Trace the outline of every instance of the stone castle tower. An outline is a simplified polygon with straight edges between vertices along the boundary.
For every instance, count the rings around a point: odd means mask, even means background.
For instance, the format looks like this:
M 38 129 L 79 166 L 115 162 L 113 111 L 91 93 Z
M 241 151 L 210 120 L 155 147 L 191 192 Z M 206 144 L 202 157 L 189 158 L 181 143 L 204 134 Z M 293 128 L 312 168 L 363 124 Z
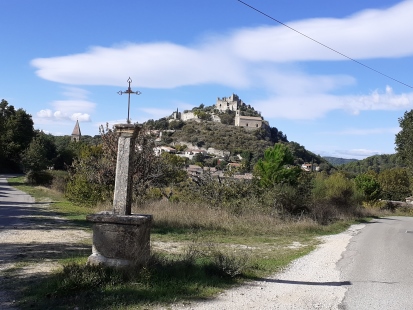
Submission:
M 71 141 L 79 142 L 81 137 L 81 132 L 78 120 L 77 120 L 71 136 Z
M 242 106 L 246 104 L 243 101 L 239 99 L 238 95 L 234 94 L 233 94 L 229 97 L 221 97 L 223 98 L 218 97 L 215 106 L 215 108 L 221 112 L 225 112 L 227 110 L 236 111 Z

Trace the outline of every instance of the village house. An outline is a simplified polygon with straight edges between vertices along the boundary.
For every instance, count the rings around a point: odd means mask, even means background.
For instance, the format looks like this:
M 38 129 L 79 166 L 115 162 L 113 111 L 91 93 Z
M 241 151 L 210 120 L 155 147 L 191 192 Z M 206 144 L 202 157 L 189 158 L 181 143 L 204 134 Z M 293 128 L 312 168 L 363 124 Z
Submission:
M 253 178 L 253 174 L 251 173 L 246 173 L 244 174 L 235 174 L 232 176 L 234 179 L 245 180 L 251 180 Z
M 165 152 L 168 153 L 172 154 L 176 154 L 176 150 L 174 148 L 166 146 L 158 146 L 160 147 L 155 147 L 154 150 L 156 156 L 160 156 L 161 154 Z
M 227 166 L 228 170 L 230 171 L 234 169 L 240 169 L 242 165 L 239 163 L 228 163 Z
M 191 160 L 192 160 L 195 155 L 201 153 L 204 155 L 207 155 L 207 151 L 200 149 L 189 149 L 185 150 L 184 154 L 176 154 L 181 157 L 185 157 Z
M 317 164 L 305 163 L 301 165 L 302 170 L 309 172 L 314 171 L 319 171 L 319 166 Z
M 187 173 L 190 175 L 201 175 L 203 172 L 203 168 L 197 165 L 189 165 L 186 169 Z

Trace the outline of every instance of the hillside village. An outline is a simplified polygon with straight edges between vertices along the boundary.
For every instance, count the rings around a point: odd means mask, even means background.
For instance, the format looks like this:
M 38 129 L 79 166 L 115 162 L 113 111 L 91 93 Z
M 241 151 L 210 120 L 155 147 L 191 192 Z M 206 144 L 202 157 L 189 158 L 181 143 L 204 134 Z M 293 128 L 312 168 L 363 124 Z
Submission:
M 153 150 L 158 157 L 163 153 L 174 154 L 187 160 L 186 170 L 190 176 L 199 175 L 207 172 L 214 176 L 224 177 L 226 175 L 240 179 L 252 179 L 251 161 L 255 163 L 263 155 L 263 151 L 268 147 L 272 147 L 276 142 L 288 142 L 286 136 L 275 128 L 271 128 L 268 122 L 251 106 L 242 101 L 236 93 L 228 97 L 217 98 L 215 105 L 205 107 L 203 104 L 190 110 L 179 112 L 178 109 L 168 116 L 157 121 L 149 120 L 144 124 L 151 128 L 150 132 L 155 135 L 156 146 Z M 313 162 L 296 162 L 305 171 L 320 171 L 320 158 Z M 203 137 L 203 128 L 209 132 L 209 138 L 224 141 L 228 136 L 234 138 L 235 146 L 226 145 L 222 143 L 211 143 L 207 137 Z M 74 141 L 79 141 L 81 137 L 80 125 L 77 121 L 70 139 Z M 247 145 L 242 143 L 247 141 Z
M 187 167 L 188 174 L 200 174 L 207 171 L 213 174 L 222 176 L 225 171 L 231 171 L 234 177 L 248 179 L 253 178 L 250 169 L 246 168 L 246 161 L 252 159 L 247 157 L 252 153 L 242 154 L 241 150 L 236 151 L 226 148 L 207 147 L 206 144 L 198 143 L 201 141 L 184 141 L 179 138 L 174 141 L 162 139 L 162 133 L 171 136 L 177 131 L 173 130 L 164 131 L 160 130 L 157 141 L 160 145 L 156 149 L 157 154 L 164 152 L 173 153 L 181 157 L 188 158 L 192 164 Z M 176 111 L 169 116 L 167 120 L 169 124 L 180 122 L 212 122 L 224 125 L 228 127 L 236 127 L 249 135 L 256 133 L 265 133 L 262 137 L 264 140 L 270 138 L 268 148 L 274 143 L 280 141 L 285 142 L 289 141 L 282 134 L 278 137 L 271 137 L 271 128 L 268 122 L 262 117 L 261 113 L 257 111 L 251 106 L 242 101 L 238 95 L 233 94 L 228 97 L 217 98 L 215 105 L 208 107 L 202 105 L 189 111 L 187 110 L 182 112 Z M 320 167 L 317 163 L 302 162 L 300 167 L 306 171 L 319 171 Z M 215 161 L 221 169 L 220 170 L 207 163 L 197 161 L 198 158 L 209 159 L 210 163 Z M 185 149 L 181 148 L 183 144 L 187 147 Z M 238 139 L 242 135 L 238 133 Z M 278 129 L 274 128 L 278 133 Z M 178 145 L 178 149 L 174 148 Z
M 256 116 L 245 115 L 244 111 L 248 110 L 255 111 L 251 106 L 247 106 L 236 94 L 233 94 L 229 97 L 218 97 L 215 105 L 212 112 L 206 112 L 210 120 L 217 122 L 222 123 L 220 115 L 224 114 L 228 111 L 235 112 L 234 125 L 239 127 L 243 127 L 248 130 L 254 130 L 265 127 L 269 127 L 268 122 L 264 121 L 259 112 L 255 112 Z M 192 111 L 187 111 L 187 110 L 182 113 L 177 111 L 172 113 L 172 119 L 169 119 L 169 122 L 178 120 L 187 121 L 192 121 L 190 120 L 199 121 L 202 119 L 198 110 Z

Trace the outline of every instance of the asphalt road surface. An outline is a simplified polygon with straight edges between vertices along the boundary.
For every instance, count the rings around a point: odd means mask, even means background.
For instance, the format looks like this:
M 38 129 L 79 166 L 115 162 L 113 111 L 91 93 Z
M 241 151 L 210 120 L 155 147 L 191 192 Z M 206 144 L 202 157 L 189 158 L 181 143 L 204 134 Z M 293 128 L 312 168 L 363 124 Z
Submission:
M 22 219 L 35 211 L 33 205 L 35 202 L 34 198 L 29 195 L 10 186 L 7 181 L 6 177 L 11 177 L 14 175 L 4 175 L 0 174 L 0 228 L 13 227 L 19 225 L 23 225 L 26 223 Z
M 341 280 L 350 282 L 345 297 L 340 306 L 341 309 L 351 310 L 355 309 L 359 310 L 364 309 L 402 310 L 413 309 L 413 217 L 388 217 L 374 220 L 363 228 L 360 233 L 353 237 L 343 254 L 343 259 L 339 260 L 338 267 L 341 272 Z

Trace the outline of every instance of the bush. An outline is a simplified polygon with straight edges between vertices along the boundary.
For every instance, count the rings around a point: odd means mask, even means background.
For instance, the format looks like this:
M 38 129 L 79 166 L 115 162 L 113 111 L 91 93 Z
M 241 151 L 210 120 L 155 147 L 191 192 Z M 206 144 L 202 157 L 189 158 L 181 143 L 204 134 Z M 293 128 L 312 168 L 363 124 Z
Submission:
M 213 264 L 221 273 L 232 278 L 241 275 L 249 266 L 251 260 L 251 256 L 247 253 L 235 253 L 232 251 L 224 252 L 216 249 L 212 251 Z
M 103 201 L 109 198 L 108 193 L 104 186 L 97 184 L 89 182 L 83 175 L 74 175 L 67 184 L 66 189 L 66 197 L 71 201 L 77 203 L 81 205 L 92 206 L 96 205 L 98 201 Z
M 55 170 L 51 170 L 50 172 L 53 178 L 53 179 L 50 185 L 50 188 L 61 193 L 65 193 L 67 184 L 69 179 L 69 175 L 67 171 Z
M 26 175 L 26 179 L 29 184 L 35 185 L 39 185 L 48 186 L 52 183 L 53 177 L 48 171 L 29 171 Z
M 316 177 L 315 181 L 315 185 L 313 190 L 313 194 L 315 199 L 321 199 L 341 209 L 345 210 L 345 208 L 352 206 L 357 202 L 355 198 L 356 198 L 354 185 L 353 181 L 347 178 L 341 173 L 336 173 L 328 177 L 324 175 L 320 175 Z

